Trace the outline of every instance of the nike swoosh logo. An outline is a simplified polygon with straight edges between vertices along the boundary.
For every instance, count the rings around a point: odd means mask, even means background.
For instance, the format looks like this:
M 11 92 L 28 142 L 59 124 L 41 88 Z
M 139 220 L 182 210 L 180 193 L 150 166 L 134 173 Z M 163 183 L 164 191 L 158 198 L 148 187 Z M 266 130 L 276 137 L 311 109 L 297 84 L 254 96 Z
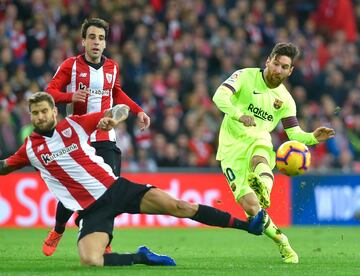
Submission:
M 260 94 L 262 93 L 256 92 L 254 89 L 253 94 Z

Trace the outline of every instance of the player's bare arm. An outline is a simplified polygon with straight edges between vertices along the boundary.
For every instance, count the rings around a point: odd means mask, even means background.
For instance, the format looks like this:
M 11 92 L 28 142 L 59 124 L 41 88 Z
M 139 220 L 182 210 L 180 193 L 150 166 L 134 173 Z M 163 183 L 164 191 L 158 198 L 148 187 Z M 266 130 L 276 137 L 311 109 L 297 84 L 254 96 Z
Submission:
M 0 160 L 0 175 L 6 175 L 10 173 L 16 169 L 12 167 L 7 165 L 7 164 L 6 160 Z
M 110 130 L 120 123 L 122 121 L 126 120 L 129 114 L 130 109 L 127 105 L 123 104 L 118 104 L 112 108 L 105 111 L 104 116 L 99 122 L 97 127 L 103 130 Z
M 331 128 L 323 127 L 318 127 L 313 133 L 314 137 L 320 142 L 322 142 L 334 137 L 335 135 L 335 130 Z

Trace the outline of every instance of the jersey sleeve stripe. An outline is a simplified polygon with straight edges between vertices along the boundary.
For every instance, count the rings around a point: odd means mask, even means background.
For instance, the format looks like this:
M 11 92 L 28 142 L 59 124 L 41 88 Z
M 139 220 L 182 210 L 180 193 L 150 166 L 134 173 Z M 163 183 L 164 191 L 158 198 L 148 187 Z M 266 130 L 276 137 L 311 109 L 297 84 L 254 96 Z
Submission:
M 298 126 L 299 124 L 297 118 L 294 116 L 290 116 L 292 117 L 289 117 L 281 119 L 282 124 L 284 129 L 286 129 Z
M 236 92 L 236 90 L 230 85 L 226 83 L 223 83 L 222 85 L 230 89 L 233 94 L 237 93 Z

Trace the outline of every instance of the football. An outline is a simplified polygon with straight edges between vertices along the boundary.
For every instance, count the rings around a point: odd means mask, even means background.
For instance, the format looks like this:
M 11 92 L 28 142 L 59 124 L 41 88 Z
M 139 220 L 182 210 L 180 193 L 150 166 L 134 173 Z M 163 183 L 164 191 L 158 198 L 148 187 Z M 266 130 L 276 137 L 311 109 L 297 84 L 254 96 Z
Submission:
M 289 176 L 294 176 L 304 174 L 308 169 L 310 165 L 311 161 L 311 154 L 307 146 L 297 141 L 287 141 L 281 145 L 278 149 L 276 153 L 276 165 L 278 170 L 282 173 Z

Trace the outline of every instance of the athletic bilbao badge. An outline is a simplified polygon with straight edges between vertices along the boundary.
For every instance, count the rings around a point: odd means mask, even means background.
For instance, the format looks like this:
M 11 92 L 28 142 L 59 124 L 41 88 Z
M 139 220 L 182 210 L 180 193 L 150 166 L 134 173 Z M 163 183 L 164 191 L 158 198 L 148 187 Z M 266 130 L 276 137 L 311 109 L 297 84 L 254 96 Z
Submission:
M 70 127 L 62 131 L 63 136 L 67 137 L 65 138 L 70 138 L 72 134 L 72 131 Z
M 277 99 L 276 98 L 273 105 L 275 109 L 280 109 L 283 103 L 281 100 Z
M 108 73 L 106 73 L 106 78 L 109 84 L 110 83 L 112 82 L 112 74 Z

